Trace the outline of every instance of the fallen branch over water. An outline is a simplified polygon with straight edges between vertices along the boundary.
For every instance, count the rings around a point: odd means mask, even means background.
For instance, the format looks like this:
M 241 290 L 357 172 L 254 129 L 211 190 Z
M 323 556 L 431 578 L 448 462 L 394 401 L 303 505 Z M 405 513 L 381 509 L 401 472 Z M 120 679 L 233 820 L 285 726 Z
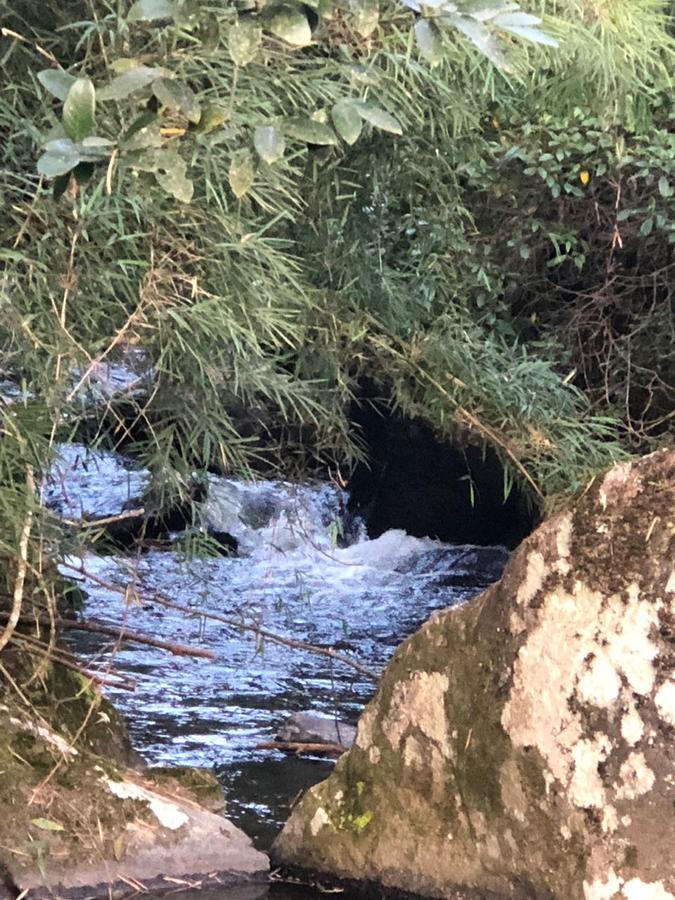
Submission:
M 261 750 L 278 750 L 292 752 L 299 754 L 318 754 L 338 757 L 348 751 L 348 748 L 340 744 L 332 743 L 315 743 L 301 742 L 279 741 L 260 742 L 254 749 Z
M 124 642 L 130 642 L 150 646 L 167 651 L 175 655 L 199 657 L 211 660 L 216 659 L 213 651 L 156 639 L 144 634 L 130 630 L 125 626 L 112 623 L 106 623 L 91 619 L 87 620 L 78 620 L 58 618 L 55 623 L 60 627 L 70 630 L 79 630 L 107 635 Z M 25 622 L 38 622 L 47 626 L 51 624 L 47 617 L 39 616 L 37 617 L 21 617 Z M 9 614 L 0 612 L 0 618 L 7 619 Z
M 266 641 L 317 655 L 321 655 L 352 668 L 371 679 L 375 680 L 379 679 L 379 674 L 353 658 L 337 651 L 331 647 L 325 647 L 277 634 L 256 624 L 232 617 L 225 616 L 200 608 L 186 606 L 172 601 L 158 593 L 142 594 L 134 587 L 135 596 L 143 596 L 143 599 L 186 614 L 190 616 L 216 621 L 236 630 L 249 632 Z M 129 593 L 129 589 L 106 581 L 81 567 L 77 567 L 67 563 L 62 563 L 63 567 L 73 571 L 104 588 L 127 597 Z

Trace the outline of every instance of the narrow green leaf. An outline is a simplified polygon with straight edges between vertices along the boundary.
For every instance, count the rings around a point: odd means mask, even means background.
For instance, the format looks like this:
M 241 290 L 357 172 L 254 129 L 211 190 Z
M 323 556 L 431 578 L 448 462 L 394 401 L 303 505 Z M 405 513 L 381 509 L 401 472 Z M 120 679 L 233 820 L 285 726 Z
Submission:
M 362 131 L 363 121 L 353 101 L 347 100 L 342 100 L 335 104 L 331 112 L 331 117 L 336 130 L 339 135 L 347 144 L 352 145 L 357 141 Z
M 290 137 L 297 140 L 312 144 L 321 145 L 335 145 L 339 142 L 334 131 L 327 125 L 305 117 L 287 118 L 283 124 L 283 131 Z
M 550 35 L 534 27 L 521 27 L 507 26 L 499 25 L 502 29 L 511 33 L 516 36 L 528 41 L 557 48 L 559 45 L 557 40 Z
M 236 198 L 240 199 L 248 192 L 253 183 L 255 175 L 255 170 L 252 156 L 248 150 L 244 149 L 235 153 L 230 164 L 228 176 L 230 186 Z
M 182 112 L 191 123 L 197 124 L 201 117 L 201 111 L 199 103 L 195 94 L 188 85 L 175 79 L 165 78 L 160 78 L 152 82 L 152 90 L 155 96 L 164 107 Z
M 31 820 L 31 823 L 39 829 L 51 831 L 64 831 L 64 826 L 56 821 L 40 817 Z
M 393 134 L 400 135 L 403 133 L 400 123 L 391 115 L 381 108 L 370 103 L 358 102 L 355 106 L 360 116 L 371 125 L 379 129 Z
M 254 136 L 254 145 L 257 152 L 262 159 L 270 165 L 282 158 L 285 148 L 285 140 L 283 135 L 275 126 L 261 126 L 255 129 Z
M 441 34 L 436 24 L 428 19 L 419 19 L 415 26 L 415 33 L 418 46 L 421 53 L 433 66 L 442 60 L 443 53 Z
M 175 3 L 170 0 L 137 0 L 133 4 L 126 19 L 130 22 L 147 21 L 153 21 L 174 18 L 176 10 Z
M 46 90 L 60 100 L 65 101 L 69 91 L 77 78 L 62 69 L 44 69 L 38 73 L 37 78 Z
M 643 221 L 640 230 L 640 235 L 645 237 L 650 235 L 653 229 L 654 221 L 652 217 L 650 217 Z
M 524 27 L 541 25 L 542 21 L 538 16 L 522 12 L 521 10 L 514 12 L 509 12 L 501 14 L 494 18 L 494 24 L 500 27 L 507 28 L 515 27 L 519 28 Z
M 303 47 L 311 43 L 311 30 L 306 16 L 299 7 L 284 4 L 271 18 L 268 26 L 270 32 L 293 46 Z
M 228 49 L 232 60 L 236 65 L 244 66 L 253 61 L 262 43 L 262 30 L 259 24 L 250 19 L 240 19 L 230 29 L 228 37 Z
M 66 134 L 72 141 L 77 142 L 82 140 L 93 131 L 94 124 L 96 96 L 93 83 L 88 78 L 78 78 L 71 86 L 66 97 L 63 108 L 63 123 Z
M 117 76 L 107 85 L 99 89 L 97 97 L 101 100 L 122 100 L 134 93 L 145 88 L 156 80 L 169 74 L 166 69 L 159 67 L 137 66 Z

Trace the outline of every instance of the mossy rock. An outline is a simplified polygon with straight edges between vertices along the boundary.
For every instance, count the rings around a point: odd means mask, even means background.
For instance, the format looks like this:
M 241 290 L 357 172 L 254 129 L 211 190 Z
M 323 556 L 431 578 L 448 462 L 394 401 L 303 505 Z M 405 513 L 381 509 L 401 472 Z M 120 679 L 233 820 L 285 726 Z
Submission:
M 675 755 L 675 690 L 673 638 L 675 631 L 675 452 L 662 451 L 636 462 L 615 467 L 591 486 L 572 508 L 549 519 L 514 553 L 501 581 L 464 606 L 437 613 L 397 650 L 360 722 L 354 748 L 340 760 L 330 778 L 310 790 L 295 808 L 272 851 L 273 862 L 334 877 L 366 881 L 440 898 L 494 897 L 551 900 L 675 900 Z

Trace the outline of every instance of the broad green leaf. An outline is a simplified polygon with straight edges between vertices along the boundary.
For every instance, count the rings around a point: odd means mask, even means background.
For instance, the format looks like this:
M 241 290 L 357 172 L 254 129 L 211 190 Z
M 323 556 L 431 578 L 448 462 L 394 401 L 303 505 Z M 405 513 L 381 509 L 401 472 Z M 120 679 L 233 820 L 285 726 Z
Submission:
M 146 154 L 147 164 L 144 169 L 153 171 L 157 182 L 165 191 L 181 202 L 189 203 L 193 197 L 194 187 L 192 180 L 186 177 L 187 167 L 185 161 L 172 150 L 163 149 L 154 153 L 150 152 Z
M 46 90 L 60 100 L 65 101 L 69 91 L 77 78 L 62 69 L 46 69 L 41 71 L 37 74 L 37 78 Z
M 312 144 L 321 145 L 336 145 L 338 141 L 337 137 L 333 130 L 327 125 L 305 117 L 287 118 L 283 124 L 283 131 L 290 137 L 297 140 Z
M 160 78 L 152 82 L 152 90 L 155 96 L 164 107 L 182 112 L 191 123 L 197 124 L 201 117 L 201 109 L 195 93 L 185 83 L 169 78 Z
M 443 53 L 441 35 L 437 25 L 433 22 L 427 19 L 419 19 L 415 26 L 415 33 L 418 46 L 422 55 L 430 62 L 432 66 L 438 63 L 442 59 Z
M 254 145 L 257 152 L 262 159 L 270 165 L 282 158 L 285 148 L 285 140 L 283 135 L 275 126 L 261 126 L 255 129 L 254 136 Z
M 335 104 L 331 112 L 331 117 L 336 130 L 339 135 L 347 144 L 352 145 L 357 141 L 361 133 L 363 124 L 362 118 L 353 101 L 347 100 L 342 100 Z
M 228 119 L 228 114 L 226 110 L 215 104 L 207 104 L 202 110 L 199 122 L 197 127 L 197 131 L 202 134 L 208 134 L 221 126 Z
M 277 12 L 271 17 L 268 27 L 270 32 L 293 46 L 304 47 L 311 43 L 311 30 L 306 16 L 300 7 L 286 5 L 279 8 Z
M 659 192 L 663 198 L 670 198 L 673 193 L 673 189 L 670 185 L 668 179 L 662 175 L 659 179 L 658 186 Z
M 402 129 L 400 123 L 391 115 L 381 108 L 370 103 L 356 102 L 355 106 L 360 116 L 371 125 L 381 130 L 389 132 L 398 135 L 402 135 Z
M 363 37 L 367 37 L 374 31 L 378 24 L 379 20 L 379 0 L 351 0 L 349 6 L 352 16 L 353 25 L 356 32 Z
M 230 29 L 228 37 L 228 48 L 231 58 L 236 65 L 244 66 L 253 61 L 262 43 L 262 29 L 255 21 L 248 19 L 239 19 L 237 23 Z
M 115 143 L 107 139 L 96 136 L 89 136 L 82 141 L 78 146 L 79 153 L 81 161 L 86 162 L 96 162 L 108 158 L 115 147 Z
M 31 823 L 39 829 L 51 831 L 64 831 L 64 826 L 60 823 L 56 821 L 40 817 L 31 820 Z
M 130 22 L 145 21 L 153 21 L 174 18 L 176 10 L 175 3 L 170 0 L 137 0 L 133 4 L 126 19 Z
M 72 141 L 77 142 L 82 140 L 93 131 L 94 123 L 96 97 L 93 83 L 88 78 L 78 78 L 71 86 L 66 97 L 63 108 L 63 123 L 66 134 Z
M 255 175 L 255 170 L 252 156 L 248 150 L 244 149 L 235 153 L 230 164 L 228 176 L 230 186 L 236 198 L 240 199 L 248 192 L 253 183 Z
M 483 23 L 468 16 L 457 13 L 441 16 L 441 22 L 455 28 L 465 35 L 477 48 L 483 54 L 498 68 L 505 72 L 511 70 L 494 36 Z
M 51 150 L 46 150 L 39 158 L 37 164 L 37 169 L 39 173 L 49 178 L 53 178 L 64 175 L 72 170 L 80 162 L 80 157 L 75 145 L 71 143 L 71 147 L 68 151 L 58 152 Z
M 97 97 L 101 100 L 122 100 L 134 93 L 145 88 L 156 80 L 169 74 L 166 69 L 159 67 L 137 66 L 117 76 L 107 85 L 99 89 Z

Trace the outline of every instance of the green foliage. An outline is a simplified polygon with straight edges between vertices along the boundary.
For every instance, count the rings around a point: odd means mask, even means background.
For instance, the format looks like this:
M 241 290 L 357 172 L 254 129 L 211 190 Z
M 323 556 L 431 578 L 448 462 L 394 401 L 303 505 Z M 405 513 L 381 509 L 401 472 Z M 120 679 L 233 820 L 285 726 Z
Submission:
M 315 5 L 195 2 L 71 0 L 40 21 L 31 5 L 11 9 L 1 58 L 9 87 L 0 102 L 3 157 L 2 273 L 0 283 L 0 367 L 10 375 L 25 376 L 50 425 L 32 458 L 38 468 L 60 427 L 126 446 L 153 470 L 162 499 L 185 493 L 192 471 L 209 467 L 240 473 L 268 466 L 294 475 L 316 460 L 348 462 L 360 454 L 345 413 L 361 377 L 373 378 L 407 411 L 431 421 L 443 433 L 467 432 L 499 450 L 508 473 L 545 497 L 576 489 L 590 474 L 622 455 L 607 420 L 638 371 L 619 359 L 595 366 L 609 388 L 599 390 L 584 340 L 574 343 L 572 327 L 607 253 L 607 227 L 635 249 L 635 278 L 643 279 L 648 254 L 659 260 L 647 273 L 667 273 L 673 183 L 667 106 L 673 48 L 663 4 L 650 0 L 584 3 L 466 3 L 322 2 Z M 140 347 L 154 378 L 150 394 L 121 394 L 84 409 L 71 373 L 85 373 Z M 649 276 L 631 313 L 646 350 L 653 323 L 664 315 L 666 294 L 647 309 Z M 27 422 L 15 440 L 33 447 L 35 433 Z M 605 323 L 605 300 L 593 308 Z M 637 433 L 633 408 L 625 419 Z M 622 199 L 614 211 L 618 177 Z

